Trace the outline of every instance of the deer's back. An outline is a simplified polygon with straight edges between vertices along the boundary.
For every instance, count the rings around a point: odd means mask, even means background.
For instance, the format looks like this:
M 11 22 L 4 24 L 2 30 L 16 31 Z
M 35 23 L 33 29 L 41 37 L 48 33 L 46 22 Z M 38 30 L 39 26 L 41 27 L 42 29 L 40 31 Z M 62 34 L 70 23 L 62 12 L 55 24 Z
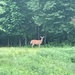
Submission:
M 34 44 L 41 44 L 43 42 L 40 40 L 32 40 L 31 43 Z

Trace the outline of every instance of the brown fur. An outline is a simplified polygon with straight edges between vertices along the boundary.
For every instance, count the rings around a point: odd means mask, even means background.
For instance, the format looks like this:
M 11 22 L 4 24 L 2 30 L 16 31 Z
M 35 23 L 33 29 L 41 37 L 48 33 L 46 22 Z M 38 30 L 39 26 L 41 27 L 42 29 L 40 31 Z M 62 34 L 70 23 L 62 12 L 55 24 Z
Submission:
M 31 40 L 30 44 L 32 44 L 32 48 L 36 43 L 37 46 L 38 44 L 40 48 L 41 43 L 42 45 L 43 39 L 45 37 L 41 37 L 40 36 L 41 40 Z

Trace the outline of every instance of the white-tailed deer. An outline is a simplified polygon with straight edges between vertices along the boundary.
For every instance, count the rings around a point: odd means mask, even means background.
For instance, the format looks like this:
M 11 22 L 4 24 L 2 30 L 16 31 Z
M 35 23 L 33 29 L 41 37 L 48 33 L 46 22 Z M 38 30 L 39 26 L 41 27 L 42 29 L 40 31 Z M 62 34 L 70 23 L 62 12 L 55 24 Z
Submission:
M 39 45 L 39 48 L 41 44 L 42 44 L 44 36 L 43 37 L 41 36 L 39 37 L 42 39 L 38 40 L 31 40 L 30 45 L 31 43 L 33 48 L 34 45 Z

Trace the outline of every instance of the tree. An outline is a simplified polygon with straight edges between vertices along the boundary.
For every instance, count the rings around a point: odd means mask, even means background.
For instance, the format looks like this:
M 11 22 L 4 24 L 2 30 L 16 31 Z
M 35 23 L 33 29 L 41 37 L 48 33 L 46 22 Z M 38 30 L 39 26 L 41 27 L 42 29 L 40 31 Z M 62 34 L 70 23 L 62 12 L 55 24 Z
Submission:
M 0 1 L 0 11 L 1 9 L 0 16 L 0 30 L 2 34 L 2 36 L 5 35 L 5 37 L 8 37 L 8 44 L 9 46 L 11 41 L 12 44 L 18 45 L 18 43 L 21 47 L 21 45 L 29 43 L 30 39 L 39 37 L 38 38 L 38 40 L 40 35 L 44 35 L 45 37 L 44 42 L 46 43 L 44 44 L 49 43 L 57 43 L 59 44 L 67 41 L 73 43 L 74 40 L 75 42 L 75 37 L 74 35 L 75 31 L 75 27 L 73 23 L 71 21 L 71 17 L 75 16 L 75 1 L 71 0 L 67 1 L 69 0 L 64 1 L 66 0 L 61 1 L 63 0 L 56 0 L 58 1 L 54 0 L 4 0 Z M 1 37 L 0 39 L 2 39 Z
M 75 7 L 74 4 L 75 2 L 74 0 L 74 3 L 71 2 L 73 1 L 70 1 L 66 0 L 68 1 L 63 0 L 65 1 L 60 0 L 56 1 L 57 0 L 50 0 L 42 1 L 36 0 L 32 0 L 30 1 L 29 1 L 28 5 L 30 10 L 32 10 L 34 14 L 34 18 L 33 18 L 35 22 L 39 24 L 40 26 L 42 23 L 43 27 L 42 25 L 42 30 L 46 33 L 50 35 L 50 34 L 54 34 L 56 36 L 57 34 L 59 38 L 59 32 L 60 34 L 65 33 L 63 34 L 68 33 L 69 33 L 70 30 L 71 32 L 71 28 L 74 29 L 72 28 L 73 26 L 74 25 L 70 24 L 71 18 L 72 15 L 73 17 L 75 10 L 74 11 Z M 62 34 L 63 38 L 67 35 L 65 35 L 63 36 Z M 37 6 L 34 6 L 35 5 Z

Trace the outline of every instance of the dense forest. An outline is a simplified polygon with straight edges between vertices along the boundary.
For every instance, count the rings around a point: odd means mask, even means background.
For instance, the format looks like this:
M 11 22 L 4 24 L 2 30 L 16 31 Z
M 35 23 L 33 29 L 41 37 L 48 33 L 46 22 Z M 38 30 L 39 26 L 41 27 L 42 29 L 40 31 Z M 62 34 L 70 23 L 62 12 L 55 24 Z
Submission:
M 75 24 L 74 20 L 75 12 L 75 0 L 0 0 L 0 46 L 22 46 L 29 45 L 31 39 L 40 39 L 40 36 L 44 36 L 45 37 L 43 43 L 44 45 L 48 44 L 53 45 L 62 45 L 64 44 L 75 45 Z

